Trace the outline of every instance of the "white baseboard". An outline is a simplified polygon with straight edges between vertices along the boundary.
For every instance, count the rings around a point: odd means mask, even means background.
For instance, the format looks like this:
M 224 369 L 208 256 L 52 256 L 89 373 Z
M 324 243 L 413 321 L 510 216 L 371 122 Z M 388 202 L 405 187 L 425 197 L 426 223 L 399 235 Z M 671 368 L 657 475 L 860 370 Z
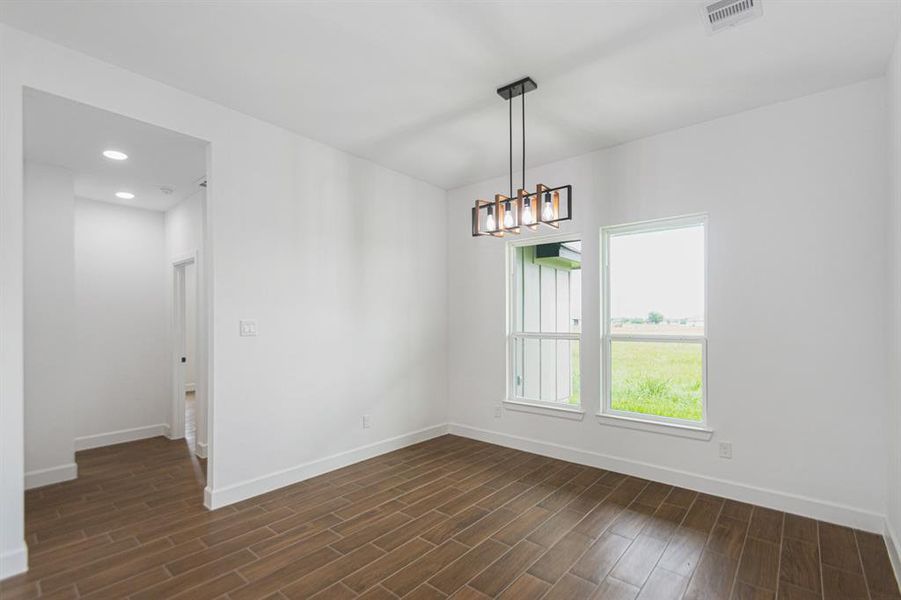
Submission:
M 392 438 L 339 453 L 263 476 L 214 490 L 207 488 L 204 494 L 204 505 L 210 509 L 220 508 L 277 489 L 389 452 L 433 438 L 447 433 L 447 426 L 443 424 L 415 431 Z
M 208 445 L 204 443 L 196 442 L 195 452 L 196 456 L 206 459 L 208 455 Z
M 888 551 L 894 571 L 896 582 L 901 582 L 901 539 L 894 530 L 890 522 L 886 518 L 885 527 L 885 531 L 884 535 Z
M 839 504 L 702 475 L 547 442 L 482 429 L 460 424 L 450 423 L 448 427 L 448 433 L 483 441 L 589 466 L 597 467 L 728 498 L 881 534 L 885 531 L 885 519 L 883 515 Z
M 24 476 L 24 485 L 25 489 L 31 489 L 66 481 L 76 479 L 78 468 L 74 462 L 69 464 L 26 472 Z
M 75 438 L 74 445 L 76 451 L 85 450 L 144 439 L 153 437 L 169 435 L 169 424 L 156 424 L 153 425 L 110 432 Z
M 28 567 L 28 562 L 27 557 L 28 555 L 26 543 L 22 541 L 19 547 L 12 550 L 6 551 L 0 554 L 0 580 L 4 579 L 26 572 Z

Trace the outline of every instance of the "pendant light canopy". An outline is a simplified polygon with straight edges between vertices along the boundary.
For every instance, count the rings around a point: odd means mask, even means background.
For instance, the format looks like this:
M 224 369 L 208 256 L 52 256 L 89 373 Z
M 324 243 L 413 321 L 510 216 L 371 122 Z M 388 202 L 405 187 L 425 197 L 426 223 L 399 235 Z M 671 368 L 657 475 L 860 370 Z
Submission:
M 473 237 L 489 235 L 502 238 L 505 233 L 519 234 L 523 226 L 534 230 L 543 224 L 557 229 L 561 221 L 571 220 L 572 212 L 572 193 L 571 184 L 552 188 L 538 183 L 534 192 L 527 191 L 525 180 L 525 94 L 537 89 L 537 84 L 528 77 L 497 89 L 497 94 L 508 102 L 509 124 L 509 187 L 508 194 L 496 194 L 493 202 L 481 199 L 477 199 L 472 210 L 472 233 Z M 521 98 L 522 110 L 522 184 L 514 196 L 513 187 L 513 117 L 512 104 L 515 97 Z

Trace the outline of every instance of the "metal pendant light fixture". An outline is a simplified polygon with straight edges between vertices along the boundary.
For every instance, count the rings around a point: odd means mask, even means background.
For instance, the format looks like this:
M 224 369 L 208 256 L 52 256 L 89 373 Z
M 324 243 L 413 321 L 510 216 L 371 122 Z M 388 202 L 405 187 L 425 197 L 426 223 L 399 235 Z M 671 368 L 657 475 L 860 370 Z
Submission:
M 572 220 L 572 189 L 570 184 L 551 188 L 539 183 L 534 192 L 527 192 L 525 180 L 525 94 L 536 89 L 538 85 L 528 77 L 497 89 L 497 93 L 508 102 L 509 124 L 509 190 L 507 195 L 497 193 L 493 202 L 477 199 L 472 210 L 472 235 L 503 237 L 505 233 L 519 234 L 523 226 L 535 231 L 541 224 L 558 229 L 561 221 Z M 522 185 L 514 196 L 513 189 L 513 125 L 512 102 L 515 97 L 520 97 L 522 104 Z

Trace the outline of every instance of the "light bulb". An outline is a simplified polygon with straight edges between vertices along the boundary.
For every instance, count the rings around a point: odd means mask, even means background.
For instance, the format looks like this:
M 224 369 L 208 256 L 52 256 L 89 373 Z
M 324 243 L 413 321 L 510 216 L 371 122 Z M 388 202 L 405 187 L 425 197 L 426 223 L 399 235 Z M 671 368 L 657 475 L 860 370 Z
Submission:
M 553 208 L 552 204 L 549 200 L 545 200 L 542 211 L 542 220 L 546 221 L 550 221 L 554 219 Z
M 496 220 L 493 213 L 493 209 L 489 206 L 488 213 L 486 219 L 486 231 L 492 231 L 497 229 Z
M 511 208 L 510 201 L 505 204 L 504 216 L 503 223 L 505 228 L 511 228 L 515 226 L 515 222 Z
M 523 223 L 528 224 L 532 224 L 534 221 L 534 217 L 533 217 L 530 204 L 526 204 L 523 208 L 523 213 L 522 215 Z

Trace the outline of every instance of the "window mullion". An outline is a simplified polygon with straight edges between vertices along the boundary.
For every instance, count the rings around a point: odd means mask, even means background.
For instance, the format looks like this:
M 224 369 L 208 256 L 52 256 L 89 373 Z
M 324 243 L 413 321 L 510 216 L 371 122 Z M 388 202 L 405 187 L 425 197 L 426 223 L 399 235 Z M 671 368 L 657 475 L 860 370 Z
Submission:
M 663 335 L 657 336 L 642 334 L 611 334 L 606 337 L 613 341 L 653 342 L 672 343 L 701 343 L 707 340 L 705 335 Z
M 558 333 L 522 332 L 511 332 L 511 337 L 518 339 L 526 339 L 569 340 L 580 341 L 581 337 L 581 333 Z

